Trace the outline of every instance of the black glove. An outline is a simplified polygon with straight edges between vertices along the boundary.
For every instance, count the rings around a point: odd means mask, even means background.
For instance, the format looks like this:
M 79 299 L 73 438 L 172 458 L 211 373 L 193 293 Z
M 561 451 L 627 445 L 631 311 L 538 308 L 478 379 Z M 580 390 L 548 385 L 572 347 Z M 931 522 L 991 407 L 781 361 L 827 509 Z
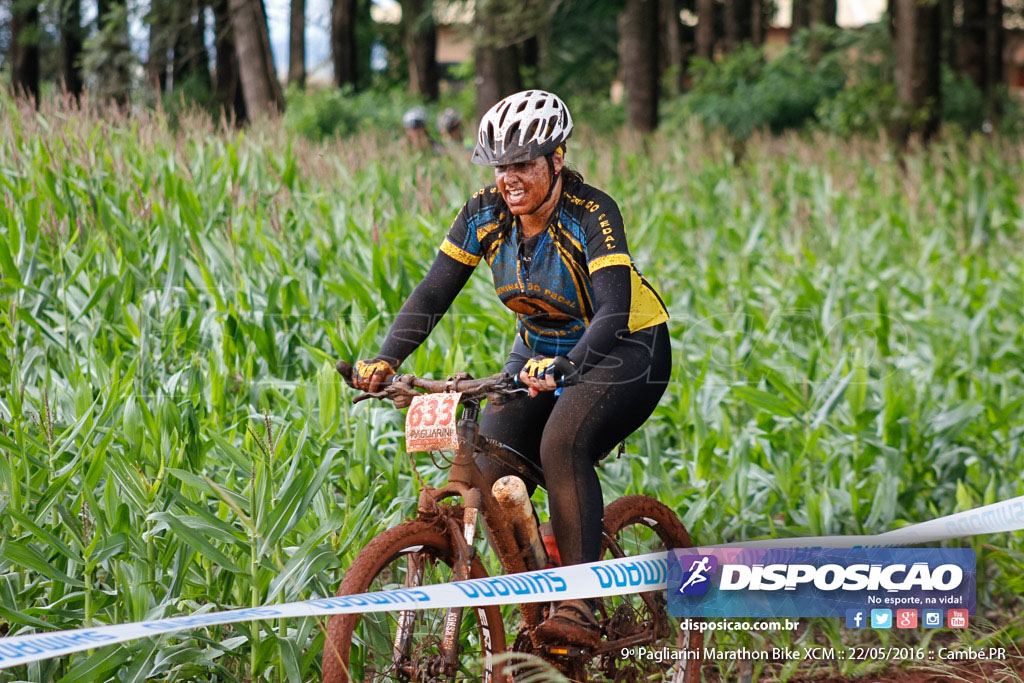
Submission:
M 573 362 L 563 355 L 553 357 L 536 357 L 528 360 L 523 369 L 527 375 L 539 379 L 550 375 L 555 381 L 556 386 L 561 387 L 571 386 L 580 383 L 580 372 Z

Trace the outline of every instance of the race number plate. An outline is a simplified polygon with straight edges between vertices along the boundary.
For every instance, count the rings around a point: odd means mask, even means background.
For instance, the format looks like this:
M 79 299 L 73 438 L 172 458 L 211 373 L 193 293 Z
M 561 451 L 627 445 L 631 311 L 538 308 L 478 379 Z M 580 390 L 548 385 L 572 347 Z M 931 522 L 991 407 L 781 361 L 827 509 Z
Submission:
M 407 452 L 411 453 L 435 450 L 458 450 L 458 441 L 456 427 L 456 408 L 462 393 L 444 393 L 442 394 L 423 394 L 414 398 L 406 416 L 405 429 Z

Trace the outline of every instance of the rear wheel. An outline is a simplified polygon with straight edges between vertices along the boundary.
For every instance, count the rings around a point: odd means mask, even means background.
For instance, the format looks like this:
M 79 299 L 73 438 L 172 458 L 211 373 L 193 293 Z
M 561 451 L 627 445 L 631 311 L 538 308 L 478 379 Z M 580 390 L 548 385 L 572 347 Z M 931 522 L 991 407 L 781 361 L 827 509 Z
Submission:
M 486 657 L 505 649 L 505 636 L 499 607 L 489 606 L 464 610 L 458 642 L 457 669 L 452 676 L 444 675 L 440 645 L 443 637 L 445 611 L 441 609 L 396 611 L 333 616 L 329 619 L 323 657 L 323 682 L 328 683 L 348 683 L 352 681 L 403 681 L 498 680 Z M 449 537 L 434 525 L 421 521 L 411 521 L 383 532 L 362 550 L 346 574 L 338 592 L 339 596 L 449 582 L 453 579 L 455 556 Z M 470 578 L 483 578 L 488 576 L 477 558 L 473 559 Z M 409 636 L 405 639 L 395 639 L 400 630 Z
M 665 590 L 643 593 L 605 598 L 599 611 L 607 636 L 607 642 L 621 641 L 625 646 L 594 658 L 587 665 L 586 680 L 607 680 L 619 682 L 634 682 L 655 680 L 682 683 L 696 683 L 700 681 L 702 657 L 703 634 L 697 631 L 679 629 L 679 620 L 668 615 Z M 692 542 L 684 526 L 668 507 L 649 497 L 634 495 L 617 499 L 606 507 L 604 517 L 604 538 L 602 559 L 639 555 L 679 547 L 692 547 Z M 648 648 L 641 654 L 640 647 Z

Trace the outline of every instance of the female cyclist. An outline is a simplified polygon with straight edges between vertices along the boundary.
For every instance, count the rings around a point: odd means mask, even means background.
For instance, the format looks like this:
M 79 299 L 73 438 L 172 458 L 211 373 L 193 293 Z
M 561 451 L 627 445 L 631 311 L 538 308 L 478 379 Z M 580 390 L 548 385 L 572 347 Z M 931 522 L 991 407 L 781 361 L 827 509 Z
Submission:
M 603 501 L 595 464 L 648 419 L 666 388 L 671 365 L 667 312 L 655 290 L 640 274 L 630 258 L 620 211 L 611 197 L 584 183 L 580 174 L 564 166 L 565 144 L 573 129 L 567 106 L 552 93 L 532 89 L 512 95 L 494 105 L 481 120 L 472 162 L 494 168 L 495 184 L 474 193 L 461 209 L 428 273 L 400 310 L 377 357 L 357 362 L 351 379 L 360 389 L 373 391 L 422 343 L 468 280 L 481 258 L 491 267 L 498 297 L 517 314 L 516 337 L 504 370 L 520 377 L 531 396 L 485 407 L 480 433 L 512 448 L 541 466 L 550 502 L 550 516 L 563 565 L 597 561 L 601 553 Z M 599 638 L 599 627 L 587 600 L 562 601 L 536 632 L 541 639 L 594 646 Z M 508 473 L 494 462 L 477 464 L 492 482 Z M 558 397 L 552 390 L 565 386 Z

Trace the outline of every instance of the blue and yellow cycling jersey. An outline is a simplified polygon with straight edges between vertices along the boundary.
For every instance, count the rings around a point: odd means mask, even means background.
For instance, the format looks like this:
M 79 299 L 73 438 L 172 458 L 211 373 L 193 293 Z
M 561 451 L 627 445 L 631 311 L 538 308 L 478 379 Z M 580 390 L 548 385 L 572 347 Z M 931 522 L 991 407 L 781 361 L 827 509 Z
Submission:
M 546 230 L 538 235 L 529 258 L 524 255 L 517 221 L 509 221 L 501 211 L 507 211 L 495 184 L 477 191 L 462 208 L 441 245 L 441 251 L 461 263 L 475 267 L 483 258 L 491 266 L 496 291 L 501 301 L 518 316 L 517 332 L 526 344 L 539 354 L 564 355 L 577 343 L 594 315 L 594 295 L 590 275 L 600 269 L 612 266 L 628 266 L 631 270 L 629 333 L 668 321 L 668 314 L 658 294 L 637 269 L 628 251 L 622 217 L 616 204 L 608 195 L 584 183 L 565 187 L 557 209 Z

